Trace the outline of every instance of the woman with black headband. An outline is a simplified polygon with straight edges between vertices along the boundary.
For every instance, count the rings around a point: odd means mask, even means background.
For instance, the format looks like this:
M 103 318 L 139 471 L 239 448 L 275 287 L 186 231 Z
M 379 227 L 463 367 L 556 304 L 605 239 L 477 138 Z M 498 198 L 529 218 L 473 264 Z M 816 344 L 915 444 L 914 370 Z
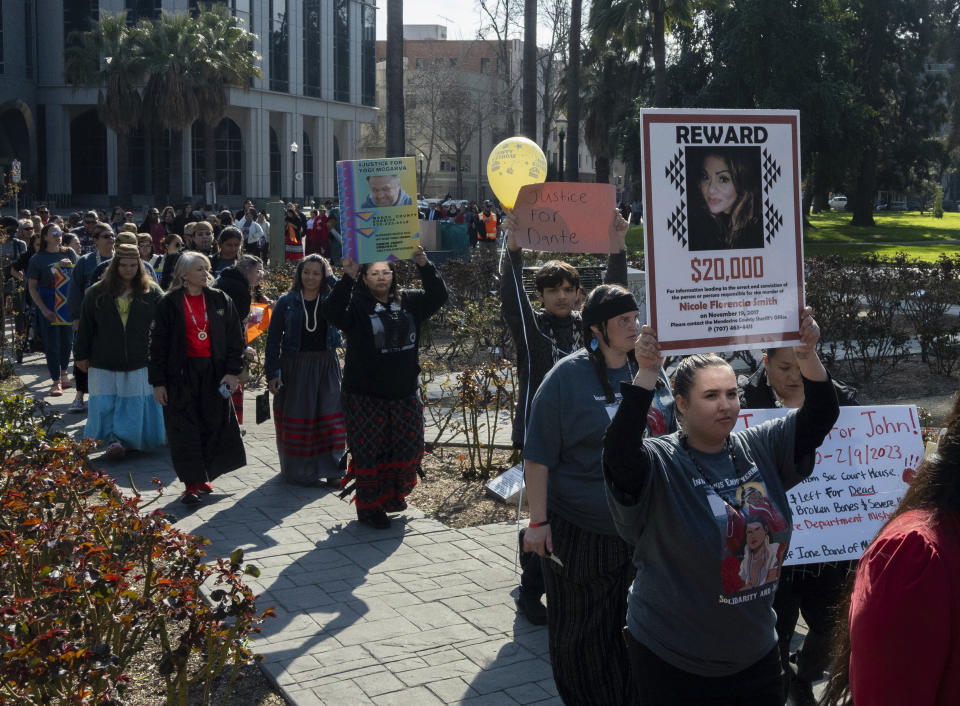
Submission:
M 625 633 L 635 685 L 647 703 L 679 705 L 739 704 L 781 706 L 784 702 L 773 602 L 782 563 L 791 538 L 792 516 L 785 492 L 812 473 L 816 450 L 837 419 L 840 410 L 834 388 L 815 351 L 819 330 L 808 307 L 800 313 L 800 345 L 794 348 L 805 390 L 802 406 L 783 417 L 732 434 L 740 409 L 736 377 L 730 365 L 719 356 L 699 354 L 682 359 L 674 375 L 674 391 L 682 432 L 643 440 L 637 432 L 646 420 L 661 361 L 656 332 L 644 326 L 634 351 L 639 369 L 632 383 L 621 385 L 623 399 L 603 441 L 603 469 L 611 511 L 621 538 L 633 545 L 636 576 L 630 589 Z
M 640 329 L 637 304 L 631 292 L 618 285 L 601 285 L 591 292 L 582 310 L 585 348 L 563 358 L 546 375 L 534 398 L 523 450 L 531 522 L 524 536 L 524 548 L 546 558 L 542 563 L 546 590 L 550 656 L 560 698 L 567 704 L 620 704 L 638 701 L 638 695 L 630 691 L 627 654 L 621 634 L 626 612 L 627 591 L 634 574 L 630 548 L 618 535 L 605 496 L 601 467 L 602 439 L 620 400 L 619 383 L 629 383 L 637 372 L 633 349 Z M 669 389 L 660 386 L 657 405 L 671 406 Z

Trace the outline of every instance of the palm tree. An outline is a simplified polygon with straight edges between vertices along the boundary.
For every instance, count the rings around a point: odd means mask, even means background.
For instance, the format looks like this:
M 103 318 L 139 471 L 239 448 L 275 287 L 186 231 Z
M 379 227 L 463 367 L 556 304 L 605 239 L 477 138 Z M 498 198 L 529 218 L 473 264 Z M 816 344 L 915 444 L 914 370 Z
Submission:
M 588 65 L 584 72 L 582 103 L 584 110 L 584 139 L 591 153 L 596 159 L 596 182 L 609 183 L 611 161 L 616 154 L 614 130 L 627 116 L 632 108 L 634 95 L 623 87 L 636 85 L 635 78 L 639 72 L 638 64 L 627 59 L 624 52 L 614 43 L 599 53 L 593 48 L 588 53 Z
M 205 177 L 207 181 L 216 181 L 216 154 L 215 129 L 225 115 L 228 104 L 228 91 L 231 86 L 247 88 L 251 80 L 262 76 L 259 66 L 260 56 L 253 48 L 254 35 L 245 29 L 240 20 L 231 14 L 230 10 L 223 4 L 217 4 L 202 11 L 194 20 L 198 45 L 191 74 L 193 91 L 196 96 L 199 114 L 203 122 L 203 132 L 205 163 Z
M 537 70 L 538 66 L 537 55 L 537 0 L 524 0 L 524 38 L 523 61 L 523 135 L 536 143 L 537 137 Z
M 596 41 L 615 36 L 620 38 L 626 51 L 635 51 L 644 44 L 646 36 L 645 24 L 652 20 L 653 26 L 652 50 L 654 65 L 655 107 L 667 107 L 667 90 L 665 56 L 665 44 L 666 28 L 678 22 L 689 23 L 696 10 L 717 4 L 717 0 L 594 0 L 590 20 L 590 28 Z
M 136 86 L 143 81 L 146 66 L 141 47 L 133 38 L 133 32 L 127 24 L 125 11 L 113 16 L 103 12 L 98 22 L 90 30 L 72 38 L 77 42 L 67 49 L 65 59 L 65 78 L 76 90 L 82 87 L 98 89 L 98 115 L 101 122 L 116 133 L 118 138 L 117 162 L 118 184 L 118 196 L 120 203 L 129 205 L 131 201 L 131 181 L 129 171 L 129 133 L 141 123 L 142 101 Z
M 562 180 L 575 182 L 579 180 L 580 97 L 581 65 L 581 48 L 582 8 L 583 0 L 571 0 L 567 74 L 566 78 L 567 88 L 566 104 L 567 108 L 567 137 L 565 174 L 561 176 Z
M 183 130 L 189 127 L 199 115 L 198 100 L 188 77 L 197 64 L 202 45 L 197 36 L 193 19 L 187 14 L 162 12 L 159 20 L 155 22 L 143 20 L 135 27 L 135 36 L 144 48 L 148 78 L 143 91 L 143 119 L 151 147 L 153 171 L 153 193 L 168 203 L 167 192 L 179 199 L 183 194 L 182 169 Z M 161 161 L 164 130 L 171 130 L 169 180 L 164 180 Z
M 387 114 L 386 143 L 386 157 L 399 157 L 405 155 L 405 127 L 403 81 L 403 0 L 387 0 L 386 82 L 386 110 Z

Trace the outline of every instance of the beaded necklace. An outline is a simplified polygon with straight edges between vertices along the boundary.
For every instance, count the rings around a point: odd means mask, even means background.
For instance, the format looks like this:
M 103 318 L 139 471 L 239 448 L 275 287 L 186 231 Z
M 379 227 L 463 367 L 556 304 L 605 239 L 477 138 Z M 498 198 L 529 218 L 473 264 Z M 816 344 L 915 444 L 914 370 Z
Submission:
M 208 336 L 206 329 L 208 328 L 208 319 L 206 309 L 205 300 L 201 291 L 201 301 L 203 304 L 203 317 L 204 325 L 202 329 L 197 321 L 192 308 L 188 300 L 188 296 L 185 291 L 183 300 L 187 310 L 190 314 L 197 332 L 197 339 L 204 342 Z

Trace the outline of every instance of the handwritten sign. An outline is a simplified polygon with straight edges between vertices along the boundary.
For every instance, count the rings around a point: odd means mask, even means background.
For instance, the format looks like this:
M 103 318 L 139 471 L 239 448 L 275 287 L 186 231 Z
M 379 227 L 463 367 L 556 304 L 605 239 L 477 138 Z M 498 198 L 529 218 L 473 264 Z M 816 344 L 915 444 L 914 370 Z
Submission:
M 862 406 L 858 407 L 841 407 L 838 420 L 817 452 L 815 468 L 810 477 L 787 492 L 793 516 L 793 534 L 784 565 L 858 559 L 900 502 L 923 456 L 924 446 L 915 406 Z M 786 415 L 787 409 L 742 410 L 735 431 Z
M 645 109 L 640 117 L 644 172 L 644 230 L 648 271 L 648 323 L 657 330 L 661 349 L 672 354 L 794 345 L 799 336 L 799 312 L 803 306 L 803 263 L 799 155 L 799 115 L 797 111 L 761 111 Z
M 520 189 L 514 209 L 517 220 L 516 233 L 518 243 L 524 248 L 556 252 L 605 253 L 610 251 L 608 230 L 616 203 L 614 184 L 601 184 L 549 182 L 526 185 Z
M 409 258 L 419 247 L 419 223 L 417 206 L 413 197 L 416 193 L 416 177 L 414 157 L 399 158 L 364 160 L 348 160 L 337 162 L 337 173 L 340 197 L 341 223 L 344 255 L 361 264 Z

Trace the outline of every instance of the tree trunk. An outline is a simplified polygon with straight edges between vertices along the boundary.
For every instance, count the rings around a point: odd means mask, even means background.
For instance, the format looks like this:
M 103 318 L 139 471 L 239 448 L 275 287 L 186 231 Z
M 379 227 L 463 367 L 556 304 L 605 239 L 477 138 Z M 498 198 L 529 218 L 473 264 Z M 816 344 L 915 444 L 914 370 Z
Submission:
M 581 32 L 582 0 L 572 0 L 570 14 L 568 62 L 567 73 L 567 119 L 568 123 L 566 157 L 564 180 L 570 182 L 579 182 L 580 98 L 580 92 L 581 54 L 580 50 Z
M 132 188 L 130 170 L 129 147 L 130 149 L 130 137 L 129 133 L 117 133 L 117 149 L 118 203 L 125 209 L 132 209 Z
M 667 87 L 665 63 L 665 0 L 653 0 L 652 4 L 654 20 L 653 43 L 655 96 L 655 107 L 667 107 Z
M 457 171 L 456 176 L 456 198 L 460 199 L 464 197 L 463 180 L 463 171 L 462 167 L 463 159 L 464 147 L 460 144 L 456 150 L 456 167 Z
M 596 156 L 596 172 L 595 179 L 597 183 L 609 183 L 610 179 L 610 169 L 611 165 L 610 158 L 605 156 Z
M 523 135 L 536 143 L 537 137 L 537 4 L 537 0 L 524 0 L 524 34 L 523 67 Z
M 183 129 L 178 129 L 171 132 L 169 189 L 171 199 L 165 203 L 170 203 L 173 201 L 180 203 L 184 194 L 183 191 L 183 161 L 182 157 L 183 141 Z
M 402 157 L 405 153 L 405 131 L 403 81 L 403 0 L 387 0 L 386 82 L 386 157 Z
M 203 126 L 204 154 L 204 184 L 194 185 L 194 191 L 197 191 L 204 201 L 206 197 L 206 182 L 212 182 L 216 183 L 216 143 L 215 130 L 216 126 L 208 124 L 204 121 Z
M 874 216 L 873 218 L 874 206 L 876 159 L 876 153 L 874 149 L 867 149 L 863 154 L 860 165 L 856 188 L 853 198 L 853 217 L 850 225 L 859 226 L 875 226 Z

